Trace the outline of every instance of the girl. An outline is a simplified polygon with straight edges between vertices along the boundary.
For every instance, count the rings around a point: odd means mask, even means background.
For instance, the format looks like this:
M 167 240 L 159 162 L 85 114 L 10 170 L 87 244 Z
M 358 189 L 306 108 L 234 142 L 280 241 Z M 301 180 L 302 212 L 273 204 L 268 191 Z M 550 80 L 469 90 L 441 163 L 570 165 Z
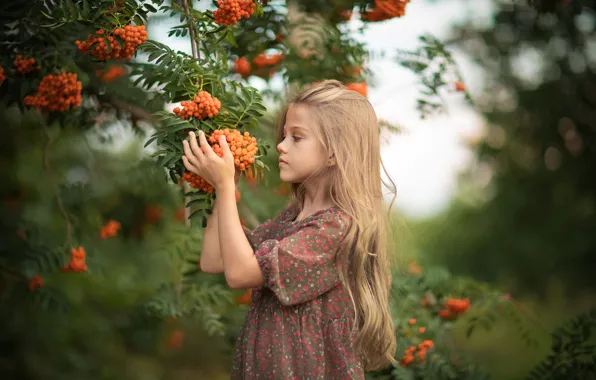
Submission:
M 222 159 L 213 152 L 203 133 L 199 131 L 199 143 L 191 131 L 189 142 L 184 141 L 184 163 L 187 169 L 208 181 L 216 188 L 217 202 L 206 228 L 200 263 L 202 270 L 212 273 L 223 273 L 231 289 L 253 288 L 252 304 L 239 337 L 232 372 L 232 379 L 364 379 L 364 372 L 395 364 L 396 339 L 389 307 L 390 268 L 383 207 L 379 129 L 375 111 L 365 97 L 347 89 L 339 81 L 327 80 L 300 92 L 284 110 L 277 132 L 280 178 L 293 186 L 293 201 L 280 215 L 250 231 L 241 226 L 235 199 L 235 173 L 233 157 L 224 137 L 219 143 L 224 153 Z

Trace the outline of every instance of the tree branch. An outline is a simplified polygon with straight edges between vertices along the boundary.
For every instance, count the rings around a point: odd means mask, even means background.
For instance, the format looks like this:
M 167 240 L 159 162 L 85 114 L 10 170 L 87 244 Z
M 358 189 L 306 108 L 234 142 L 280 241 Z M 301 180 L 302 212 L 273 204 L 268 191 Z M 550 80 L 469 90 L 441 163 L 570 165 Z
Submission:
M 190 7 L 188 3 L 189 0 L 182 0 L 183 6 L 189 26 L 188 28 L 191 41 L 192 54 L 195 60 L 200 60 L 200 52 L 193 25 L 193 19 L 190 13 Z
M 135 118 L 139 120 L 144 120 L 151 123 L 155 123 L 155 120 L 151 114 L 142 108 L 138 106 L 129 103 L 123 100 L 113 97 L 111 97 L 103 101 L 104 104 L 109 104 L 116 108 L 124 110 L 128 112 Z

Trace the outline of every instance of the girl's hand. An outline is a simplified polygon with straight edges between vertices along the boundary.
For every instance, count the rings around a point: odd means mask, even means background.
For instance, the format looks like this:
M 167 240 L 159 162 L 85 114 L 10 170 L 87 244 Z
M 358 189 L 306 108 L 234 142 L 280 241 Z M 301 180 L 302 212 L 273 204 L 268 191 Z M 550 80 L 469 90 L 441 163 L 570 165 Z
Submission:
M 203 132 L 199 130 L 199 136 L 200 146 L 193 131 L 189 133 L 190 144 L 187 140 L 183 140 L 184 152 L 183 161 L 186 169 L 193 173 L 198 175 L 210 183 L 216 190 L 224 186 L 235 186 L 235 171 L 234 159 L 227 142 L 225 136 L 221 136 L 219 143 L 223 153 L 223 157 L 219 157 L 213 150 L 207 141 Z

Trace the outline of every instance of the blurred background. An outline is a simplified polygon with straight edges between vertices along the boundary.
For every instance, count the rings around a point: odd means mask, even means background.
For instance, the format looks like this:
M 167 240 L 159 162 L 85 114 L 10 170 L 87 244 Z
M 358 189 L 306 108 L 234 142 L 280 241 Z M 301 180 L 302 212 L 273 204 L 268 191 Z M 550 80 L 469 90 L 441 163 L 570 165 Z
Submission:
M 451 322 L 429 317 L 427 324 L 443 331 L 431 339 L 442 342 L 448 352 L 458 352 L 491 379 L 524 379 L 551 351 L 551 333 L 564 322 L 596 307 L 596 140 L 596 6 L 592 1 L 414 0 L 407 5 L 407 16 L 365 25 L 356 14 L 341 29 L 370 51 L 365 64 L 369 99 L 380 118 L 398 127 L 398 133 L 384 133 L 383 160 L 398 189 L 393 218 L 397 284 L 414 282 L 431 267 L 467 283 L 448 294 L 464 299 L 479 287 L 497 292 L 499 300 L 510 301 L 528 323 L 521 333 L 517 322 L 495 318 L 488 329 L 466 336 L 470 320 L 465 317 Z M 0 340 L 0 379 L 227 379 L 236 336 L 250 301 L 246 292 L 228 290 L 222 277 L 201 273 L 196 267 L 201 245 L 201 227 L 195 223 L 188 231 L 179 189 L 167 183 L 163 173 L 147 155 L 154 148 L 143 148 L 152 128 L 124 121 L 116 114 L 90 124 L 83 137 L 68 124 L 57 137 L 57 127 L 50 125 L 40 134 L 38 115 L 3 107 L 2 172 L 7 178 L 2 190 L 3 224 L 2 251 L 14 254 L 0 263 L 5 271 L 0 280 L 0 319 L 7 328 Z M 418 49 L 421 34 L 439 38 L 455 59 L 464 90 L 450 82 L 437 94 L 446 111 L 422 118 L 418 107 L 421 74 L 399 63 L 400 52 Z M 278 181 L 274 146 L 266 160 L 271 169 L 265 182 L 241 181 L 240 211 L 245 224 L 255 226 L 280 210 L 288 199 L 288 188 Z M 62 207 L 70 210 L 74 230 L 71 242 L 86 249 L 89 277 L 44 273 L 64 262 Z M 146 24 L 150 37 L 174 49 L 192 54 L 187 38 L 167 36 L 178 19 L 155 16 Z M 278 74 L 266 79 L 252 76 L 246 82 L 264 92 L 282 92 L 287 80 Z M 267 97 L 269 111 L 255 135 L 269 140 L 276 103 Z M 177 104 L 152 104 L 153 98 L 140 89 L 129 96 L 151 107 L 173 109 Z M 57 205 L 51 182 L 59 172 L 68 184 L 61 190 L 65 204 Z M 44 284 L 34 293 L 29 286 L 14 286 L 13 279 L 32 279 L 41 273 Z M 121 224 L 115 239 L 102 238 L 99 231 L 112 219 Z M 396 308 L 396 326 L 401 326 L 419 311 Z M 418 373 L 393 372 L 375 378 L 428 378 Z M 418 287 L 416 306 L 431 289 Z M 584 352 L 594 367 L 594 350 Z M 436 378 L 485 378 L 468 375 Z M 206 9 L 211 4 L 197 3 L 195 9 Z M 525 344 L 531 335 L 534 345 Z M 139 62 L 149 54 L 139 54 Z

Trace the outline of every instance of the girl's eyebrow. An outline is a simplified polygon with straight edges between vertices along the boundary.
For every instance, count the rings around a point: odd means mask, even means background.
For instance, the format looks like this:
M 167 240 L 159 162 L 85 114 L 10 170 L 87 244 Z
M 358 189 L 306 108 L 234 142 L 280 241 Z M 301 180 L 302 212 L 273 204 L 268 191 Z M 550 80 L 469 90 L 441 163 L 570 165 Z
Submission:
M 284 131 L 289 130 L 296 130 L 304 132 L 308 132 L 308 129 L 304 127 L 295 125 L 292 125 L 288 127 L 284 127 Z

